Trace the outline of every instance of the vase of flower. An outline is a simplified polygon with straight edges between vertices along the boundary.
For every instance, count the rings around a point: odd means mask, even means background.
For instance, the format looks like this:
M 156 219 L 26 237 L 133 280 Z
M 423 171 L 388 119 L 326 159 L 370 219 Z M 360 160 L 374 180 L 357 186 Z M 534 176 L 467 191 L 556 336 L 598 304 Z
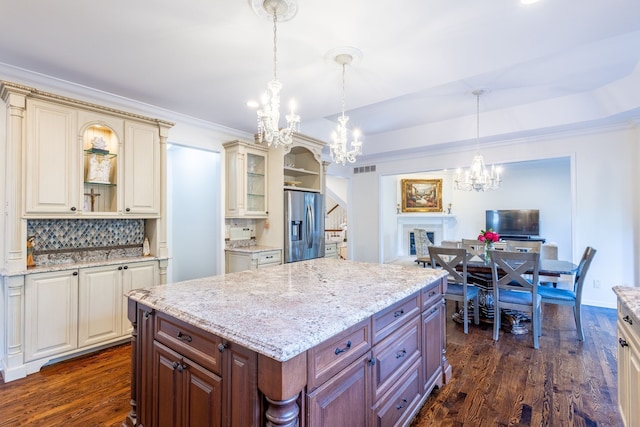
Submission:
M 494 243 L 499 241 L 500 237 L 498 233 L 493 232 L 492 228 L 487 230 L 482 230 L 478 236 L 477 240 L 484 242 L 484 259 L 486 264 L 490 264 L 491 260 L 490 251 L 494 249 Z

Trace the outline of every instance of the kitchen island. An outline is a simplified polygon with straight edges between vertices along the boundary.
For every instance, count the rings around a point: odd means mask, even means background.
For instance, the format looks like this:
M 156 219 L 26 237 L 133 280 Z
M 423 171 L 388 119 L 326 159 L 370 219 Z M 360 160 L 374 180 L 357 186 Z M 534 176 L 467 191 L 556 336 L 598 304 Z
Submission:
M 435 386 L 440 386 L 451 377 L 451 369 L 445 357 L 445 309 L 443 295 L 446 290 L 446 272 L 388 264 L 384 265 L 327 259 L 316 259 L 261 269 L 176 283 L 129 292 L 129 317 L 134 327 L 132 338 L 132 411 L 124 424 L 151 426 L 169 425 L 286 426 L 332 426 L 407 425 Z

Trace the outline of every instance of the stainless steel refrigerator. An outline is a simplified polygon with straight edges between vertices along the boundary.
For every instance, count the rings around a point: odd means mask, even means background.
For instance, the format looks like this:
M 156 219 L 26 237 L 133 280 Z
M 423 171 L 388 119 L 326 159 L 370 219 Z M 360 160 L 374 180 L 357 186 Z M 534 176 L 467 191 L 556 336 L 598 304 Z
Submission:
M 284 190 L 285 214 L 285 263 L 288 263 L 310 259 L 324 257 L 324 195 L 317 193 L 300 191 Z

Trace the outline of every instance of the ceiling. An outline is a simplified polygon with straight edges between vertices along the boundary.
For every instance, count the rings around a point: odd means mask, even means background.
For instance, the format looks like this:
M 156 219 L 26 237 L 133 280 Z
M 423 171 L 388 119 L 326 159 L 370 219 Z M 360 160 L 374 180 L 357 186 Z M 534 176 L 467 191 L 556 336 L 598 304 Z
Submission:
M 296 16 L 278 25 L 278 76 L 283 85 L 283 105 L 295 97 L 301 119 L 301 132 L 327 141 L 341 107 L 341 69 L 328 52 L 345 45 L 358 48 L 363 56 L 346 69 L 346 105 L 351 124 L 359 127 L 365 136 L 364 154 L 372 156 L 421 144 L 418 138 L 410 138 L 400 148 L 388 142 L 397 135 L 430 134 L 433 144 L 472 141 L 476 133 L 474 89 L 485 89 L 480 109 L 488 118 L 484 134 L 499 137 L 527 135 L 597 123 L 636 120 L 640 114 L 640 2 L 636 0 L 544 0 L 526 7 L 517 0 L 404 0 L 393 2 L 362 0 L 299 0 Z M 254 13 L 250 0 L 106 0 L 36 0 L 24 1 L 0 0 L 0 62 L 5 70 L 16 67 L 138 101 L 223 126 L 252 133 L 256 130 L 256 112 L 245 105 L 246 101 L 259 98 L 272 76 L 272 21 Z

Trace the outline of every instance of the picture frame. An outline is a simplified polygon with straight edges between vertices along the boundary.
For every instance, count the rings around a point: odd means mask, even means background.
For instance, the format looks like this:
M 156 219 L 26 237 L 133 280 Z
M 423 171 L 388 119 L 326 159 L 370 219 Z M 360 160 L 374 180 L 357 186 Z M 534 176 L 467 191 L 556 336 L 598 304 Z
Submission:
M 401 179 L 402 197 L 401 208 L 402 212 L 443 212 L 442 199 L 442 179 Z

